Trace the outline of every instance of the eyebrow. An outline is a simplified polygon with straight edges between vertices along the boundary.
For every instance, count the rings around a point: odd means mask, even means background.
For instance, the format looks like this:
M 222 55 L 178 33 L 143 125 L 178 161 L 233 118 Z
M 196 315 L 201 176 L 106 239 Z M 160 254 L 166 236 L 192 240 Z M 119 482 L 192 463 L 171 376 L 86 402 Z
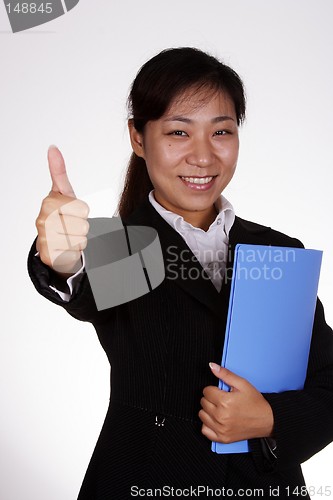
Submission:
M 164 120 L 165 121 L 167 122 L 172 121 L 178 121 L 186 123 L 190 123 L 189 124 L 194 122 L 194 120 L 181 116 L 173 116 Z M 222 115 L 214 118 L 211 121 L 211 123 L 215 124 L 216 123 L 223 122 L 229 120 L 235 121 L 235 119 L 231 117 L 226 115 Z

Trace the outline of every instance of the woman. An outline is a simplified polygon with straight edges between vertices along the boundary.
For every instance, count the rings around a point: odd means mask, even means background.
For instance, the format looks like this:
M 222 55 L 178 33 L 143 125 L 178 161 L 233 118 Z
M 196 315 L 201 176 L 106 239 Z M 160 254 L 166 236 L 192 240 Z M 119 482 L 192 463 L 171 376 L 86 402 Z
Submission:
M 87 243 L 88 209 L 84 202 L 75 199 L 60 152 L 54 148 L 49 149 L 49 163 L 53 183 L 52 190 L 43 202 L 37 221 L 38 236 L 31 249 L 28 264 L 31 279 L 39 292 L 78 319 L 92 323 L 112 366 L 110 406 L 79 494 L 79 500 L 127 499 L 136 496 L 199 496 L 203 498 L 222 496 L 254 496 L 287 498 L 301 496 L 308 498 L 300 464 L 333 440 L 333 335 L 325 320 L 321 302 L 317 303 L 305 390 L 263 395 L 244 379 L 219 367 L 223 345 L 230 284 L 227 271 L 231 266 L 236 243 L 301 247 L 300 242 L 281 233 L 235 216 L 232 206 L 221 194 L 232 178 L 236 167 L 238 154 L 238 127 L 245 118 L 245 98 L 242 82 L 233 70 L 207 54 L 190 47 L 162 51 L 142 67 L 133 83 L 129 99 L 129 131 L 133 151 L 119 205 L 119 213 L 125 225 L 145 225 L 157 229 L 163 253 L 166 276 L 161 285 L 139 298 L 118 306 L 98 311 L 81 260 L 82 251 Z M 219 455 L 211 452 L 211 441 L 228 442 L 249 439 L 251 453 Z M 219 378 L 232 387 L 231 393 L 225 393 L 216 387 Z

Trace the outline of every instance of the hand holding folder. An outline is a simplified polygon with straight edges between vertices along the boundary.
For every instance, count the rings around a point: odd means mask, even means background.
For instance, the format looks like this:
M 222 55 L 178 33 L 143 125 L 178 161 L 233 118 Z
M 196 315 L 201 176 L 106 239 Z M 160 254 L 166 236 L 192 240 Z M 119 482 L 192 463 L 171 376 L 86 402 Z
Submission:
M 302 389 L 305 383 L 315 309 L 322 255 L 321 251 L 296 248 L 238 244 L 236 248 L 225 338 L 221 365 L 247 380 L 262 393 L 278 392 Z M 212 442 L 212 451 L 219 453 L 240 453 L 249 451 L 248 441 L 239 441 L 231 444 Z M 228 391 L 229 387 L 220 381 L 219 388 Z

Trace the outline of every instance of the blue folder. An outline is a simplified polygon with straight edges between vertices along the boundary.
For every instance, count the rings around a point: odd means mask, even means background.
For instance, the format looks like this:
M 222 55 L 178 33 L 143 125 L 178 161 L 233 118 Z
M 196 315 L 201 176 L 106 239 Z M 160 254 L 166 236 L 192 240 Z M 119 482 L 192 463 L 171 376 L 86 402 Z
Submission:
M 322 256 L 322 251 L 299 248 L 238 244 L 235 249 L 235 255 L 224 346 L 221 364 L 238 375 L 245 378 L 262 393 L 275 393 L 291 390 L 298 390 L 303 388 L 306 376 Z M 219 453 L 242 453 L 250 451 L 247 440 L 227 444 L 212 442 L 212 451 Z M 229 391 L 229 387 L 220 381 L 218 388 Z

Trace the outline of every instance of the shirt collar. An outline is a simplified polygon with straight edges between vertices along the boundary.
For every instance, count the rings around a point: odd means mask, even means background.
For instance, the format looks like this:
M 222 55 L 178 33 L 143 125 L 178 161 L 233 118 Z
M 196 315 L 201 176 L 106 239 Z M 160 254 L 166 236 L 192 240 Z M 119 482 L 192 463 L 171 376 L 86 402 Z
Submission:
M 210 226 L 207 232 L 219 224 L 224 231 L 228 237 L 235 218 L 235 214 L 234 209 L 230 202 L 221 194 L 214 204 L 218 212 L 215 219 Z M 156 201 L 154 194 L 154 190 L 151 190 L 148 196 L 150 202 L 159 214 L 178 232 L 185 227 L 200 231 L 204 231 L 200 228 L 194 227 L 190 223 L 186 222 L 182 216 L 166 209 Z

